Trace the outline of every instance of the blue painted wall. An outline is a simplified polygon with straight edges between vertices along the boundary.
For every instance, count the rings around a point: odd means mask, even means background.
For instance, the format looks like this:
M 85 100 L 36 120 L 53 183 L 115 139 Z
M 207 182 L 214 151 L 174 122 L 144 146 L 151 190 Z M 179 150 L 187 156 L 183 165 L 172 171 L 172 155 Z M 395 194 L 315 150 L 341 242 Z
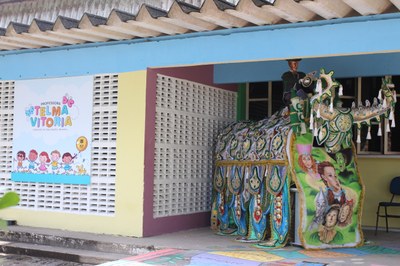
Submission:
M 164 67 L 171 66 L 244 62 L 267 61 L 275 61 L 280 60 L 266 69 L 264 65 L 256 65 L 261 75 L 272 70 L 279 74 L 286 68 L 283 59 L 292 57 L 311 58 L 326 58 L 323 65 L 334 64 L 333 56 L 383 53 L 390 52 L 400 52 L 400 35 L 398 31 L 400 27 L 400 13 L 322 21 L 222 30 L 204 33 L 199 33 L 115 42 L 69 46 L 55 48 L 0 52 L 0 79 L 22 79 L 82 75 L 102 73 L 111 73 L 141 70 L 151 67 Z M 238 71 L 227 72 L 217 68 L 216 73 L 216 81 L 225 83 L 227 75 L 236 75 Z M 249 77 L 242 77 L 240 81 L 249 81 L 258 77 L 252 76 L 255 69 L 247 69 L 242 73 Z M 305 70 L 312 69 L 321 64 L 316 61 L 308 64 L 305 59 L 303 66 Z M 350 69 L 359 68 L 364 65 L 361 60 L 358 64 L 352 63 L 346 66 Z M 271 79 L 277 79 L 277 74 L 271 75 Z M 385 68 L 384 63 L 379 66 Z
M 383 54 L 355 55 L 349 56 L 330 57 L 322 58 L 309 58 L 303 59 L 300 63 L 299 70 L 307 73 L 313 71 L 318 71 L 323 68 L 328 71 L 335 70 L 334 78 L 339 78 L 352 77 L 371 76 L 400 75 L 400 53 L 385 53 Z M 225 64 L 216 65 L 214 69 L 214 78 L 215 83 L 238 83 L 251 82 L 274 81 L 281 80 L 281 74 L 288 70 L 288 64 L 284 59 L 277 61 L 271 61 L 247 63 Z

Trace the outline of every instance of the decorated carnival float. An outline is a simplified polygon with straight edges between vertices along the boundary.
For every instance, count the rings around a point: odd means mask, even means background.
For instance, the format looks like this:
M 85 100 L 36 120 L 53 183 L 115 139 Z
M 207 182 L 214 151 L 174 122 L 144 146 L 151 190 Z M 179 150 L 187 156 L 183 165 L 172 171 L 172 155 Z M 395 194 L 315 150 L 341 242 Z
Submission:
M 383 78 L 380 93 L 372 102 L 353 104 L 351 108 L 341 108 L 339 97 L 342 93 L 342 85 L 333 79 L 333 71 L 327 73 L 322 69 L 316 78 L 312 72 L 299 81 L 305 87 L 313 86 L 313 94 L 304 98 L 299 97 L 294 86 L 291 92 L 291 104 L 269 118 L 255 122 L 248 121 L 231 124 L 218 135 L 215 154 L 215 172 L 213 180 L 213 195 L 211 219 L 211 226 L 221 235 L 237 235 L 237 241 L 256 243 L 257 247 L 274 248 L 285 246 L 292 232 L 298 236 L 300 243 L 304 248 L 317 249 L 359 246 L 363 244 L 363 234 L 361 228 L 361 220 L 364 192 L 364 188 L 357 166 L 357 160 L 353 140 L 353 132 L 354 126 L 359 129 L 363 126 L 368 126 L 367 140 L 370 136 L 371 121 L 380 121 L 384 118 L 388 118 L 384 129 L 379 127 L 378 135 L 394 126 L 394 108 L 396 97 L 390 77 Z M 294 226 L 292 220 L 294 213 L 290 190 L 291 186 L 297 189 L 297 201 L 298 225 Z M 355 141 L 360 142 L 359 130 Z

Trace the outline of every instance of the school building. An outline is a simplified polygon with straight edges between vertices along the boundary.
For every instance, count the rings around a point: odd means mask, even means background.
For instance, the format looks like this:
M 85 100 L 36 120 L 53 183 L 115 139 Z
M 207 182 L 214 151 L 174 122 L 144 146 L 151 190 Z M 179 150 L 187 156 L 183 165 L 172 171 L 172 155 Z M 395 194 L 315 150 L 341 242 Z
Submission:
M 141 237 L 209 225 L 213 164 L 212 154 L 217 133 L 226 125 L 239 119 L 259 119 L 270 115 L 280 107 L 282 94 L 281 74 L 287 71 L 287 58 L 302 58 L 299 69 L 305 73 L 323 68 L 335 71 L 334 77 L 342 83 L 344 88 L 343 105 L 349 105 L 377 97 L 382 76 L 391 75 L 398 92 L 400 87 L 400 0 L 179 0 L 145 1 L 123 0 L 116 1 L 98 0 L 79 1 L 75 0 L 0 1 L 0 184 L 4 192 L 10 190 L 17 192 L 21 198 L 19 206 L 2 211 L 1 218 L 16 220 L 19 225 Z M 75 160 L 81 159 L 89 180 L 81 183 L 77 172 L 65 172 L 61 179 L 33 172 L 28 179 L 16 179 L 16 148 L 29 138 L 26 150 L 48 144 L 49 140 L 40 134 L 61 134 L 61 130 L 39 131 L 36 126 L 34 134 L 23 135 L 23 126 L 32 122 L 22 119 L 34 114 L 24 108 L 23 102 L 33 106 L 45 106 L 51 104 L 41 93 L 45 90 L 30 84 L 48 84 L 61 80 L 64 87 L 48 87 L 47 93 L 57 98 L 77 77 L 89 77 L 93 85 L 82 90 L 82 94 L 66 95 L 61 104 L 78 107 L 83 116 L 84 104 L 90 104 L 92 114 L 80 129 L 88 133 L 88 149 L 75 148 L 75 143 L 67 144 Z M 400 161 L 400 132 L 398 127 L 377 137 L 378 124 L 372 131 L 373 138 L 357 144 L 359 171 L 366 188 L 362 225 L 366 227 L 375 226 L 377 203 L 390 198 L 388 187 L 391 179 L 400 174 L 397 168 Z M 400 109 L 397 105 L 395 115 L 399 127 Z M 22 161 L 21 170 L 28 172 L 27 161 Z M 29 94 L 22 94 L 23 84 L 27 84 Z M 390 227 L 400 227 L 400 223 L 392 220 Z M 68 164 L 60 159 L 59 168 Z M 58 139 L 53 146 L 61 145 L 62 139 Z

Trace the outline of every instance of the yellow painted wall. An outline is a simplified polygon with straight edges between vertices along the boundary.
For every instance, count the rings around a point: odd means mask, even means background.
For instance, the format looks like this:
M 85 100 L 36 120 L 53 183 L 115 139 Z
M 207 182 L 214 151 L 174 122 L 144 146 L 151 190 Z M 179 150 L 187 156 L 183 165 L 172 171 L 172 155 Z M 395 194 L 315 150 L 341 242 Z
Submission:
M 114 217 L 82 214 L 82 215 L 60 212 L 38 211 L 13 208 L 1 211 L 0 217 L 4 219 L 11 219 L 16 220 L 19 225 L 67 230 L 74 231 L 132 236 L 141 237 L 143 225 L 143 205 L 144 183 L 144 137 L 146 93 L 146 71 L 139 71 L 119 74 L 117 133 L 116 184 L 115 213 Z
M 367 158 L 358 158 L 359 172 L 366 188 L 362 222 L 362 226 L 371 226 L 375 227 L 377 206 L 379 201 L 389 201 L 391 196 L 389 192 L 389 184 L 392 178 L 396 176 L 400 176 L 400 170 L 398 167 L 400 163 L 400 158 Z M 389 227 L 400 228 L 400 219 L 389 219 Z M 385 227 L 385 223 L 383 218 L 380 218 L 379 227 Z M 400 214 L 400 210 L 398 210 L 396 214 Z

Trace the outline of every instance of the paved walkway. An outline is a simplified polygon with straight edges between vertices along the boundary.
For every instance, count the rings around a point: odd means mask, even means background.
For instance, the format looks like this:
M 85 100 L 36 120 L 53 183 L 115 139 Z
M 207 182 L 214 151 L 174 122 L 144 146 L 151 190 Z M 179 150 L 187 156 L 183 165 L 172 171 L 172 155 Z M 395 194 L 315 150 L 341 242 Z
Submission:
M 0 253 L 0 265 L 3 266 L 58 266 L 91 266 L 93 265 L 78 263 L 70 262 L 61 260 L 48 258 L 29 256 L 25 255 L 9 254 Z
M 141 255 L 125 258 L 124 259 L 103 264 L 101 266 L 112 266 L 117 265 L 121 266 L 136 265 L 158 265 L 227 266 L 236 265 L 240 266 L 283 265 L 369 265 L 373 266 L 394 265 L 400 265 L 400 232 L 393 232 L 387 233 L 380 230 L 376 237 L 373 231 L 365 230 L 364 231 L 366 241 L 364 246 L 357 248 L 349 248 L 318 250 L 306 250 L 300 247 L 287 245 L 287 247 L 280 249 L 260 249 L 251 244 L 241 243 L 234 241 L 234 236 L 222 236 L 216 235 L 208 228 L 197 229 L 153 237 L 134 239 L 135 243 L 142 245 L 153 245 L 158 250 Z

